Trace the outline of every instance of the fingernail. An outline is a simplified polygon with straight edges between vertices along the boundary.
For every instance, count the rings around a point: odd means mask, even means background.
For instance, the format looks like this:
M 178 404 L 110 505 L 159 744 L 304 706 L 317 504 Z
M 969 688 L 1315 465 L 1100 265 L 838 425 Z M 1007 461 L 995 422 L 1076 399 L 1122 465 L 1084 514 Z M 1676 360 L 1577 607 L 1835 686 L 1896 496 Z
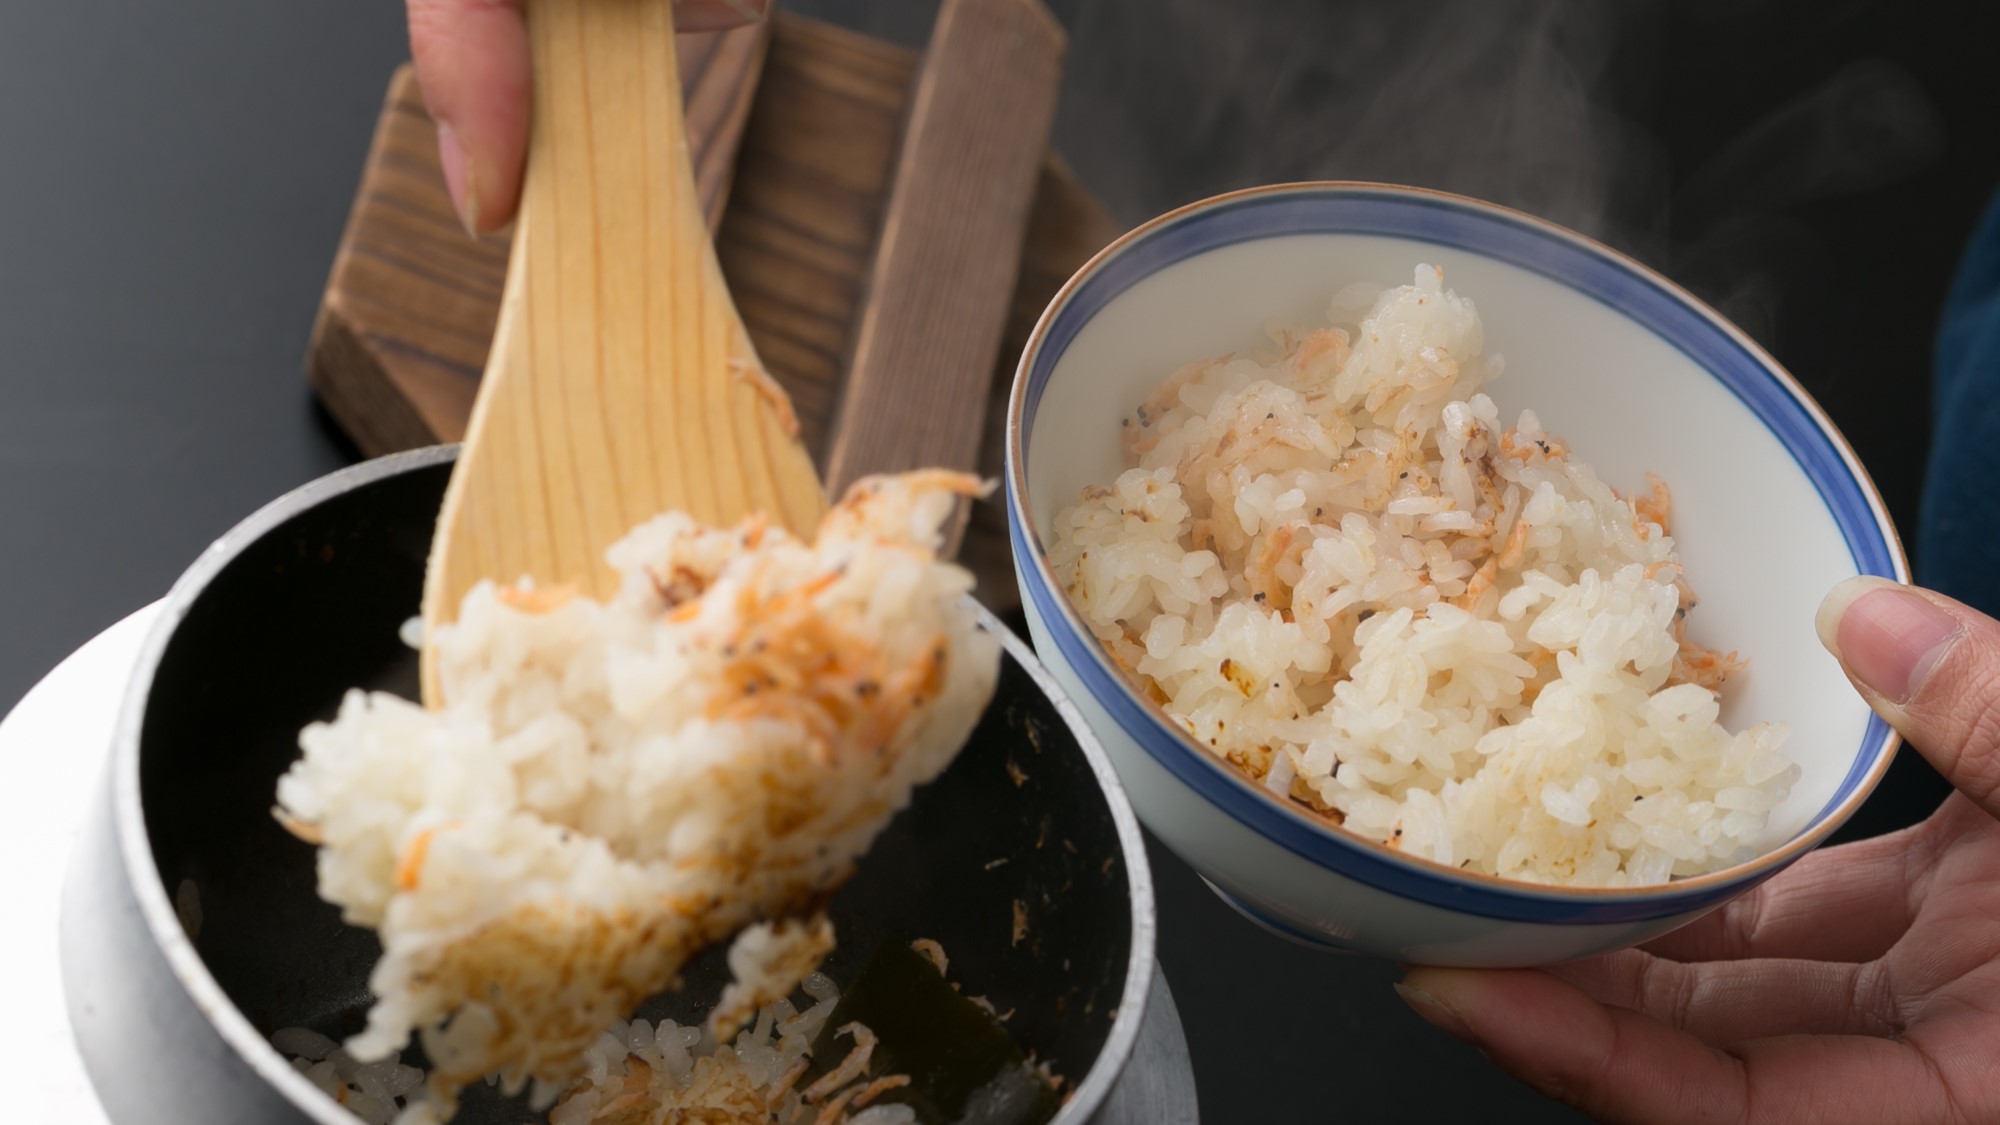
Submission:
M 440 162 L 448 192 L 464 229 L 474 238 L 480 237 L 477 222 L 476 178 L 461 141 L 448 123 L 439 122 L 437 127 Z
M 1962 633 L 1962 626 L 1955 616 L 1910 589 L 1879 577 L 1853 577 L 1834 588 L 1823 602 L 1815 622 L 1822 642 L 1858 680 L 1882 697 L 1900 705 L 1911 700 Z
M 1462 1042 L 1477 1045 L 1478 1039 L 1462 1018 L 1435 997 L 1428 993 L 1398 981 L 1392 986 L 1398 995 L 1419 1015 L 1433 1026 Z

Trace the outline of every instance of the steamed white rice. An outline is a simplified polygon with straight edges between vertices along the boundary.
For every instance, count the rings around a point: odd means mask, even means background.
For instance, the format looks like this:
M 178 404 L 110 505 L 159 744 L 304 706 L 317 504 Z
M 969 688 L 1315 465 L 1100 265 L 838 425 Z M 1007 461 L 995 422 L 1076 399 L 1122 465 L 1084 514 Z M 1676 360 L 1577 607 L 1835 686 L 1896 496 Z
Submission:
M 1685 639 L 1693 602 L 1668 533 L 1671 501 L 1661 481 L 1633 500 L 1618 495 L 1524 410 L 1510 428 L 1483 389 L 1503 365 L 1485 352 L 1475 306 L 1442 286 L 1441 270 L 1420 265 L 1411 286 L 1340 293 L 1321 328 L 1273 330 L 1269 353 L 1200 360 L 1175 373 L 1123 423 L 1130 468 L 1055 516 L 1048 558 L 1081 615 L 1118 664 L 1205 748 L 1362 837 L 1453 867 L 1530 882 L 1609 886 L 1658 883 L 1745 859 L 1799 770 L 1778 751 L 1784 726 L 1766 722 L 1733 734 L 1718 723 L 1720 685 L 1744 663 Z
M 983 491 L 977 479 L 937 471 L 863 480 L 830 512 L 810 545 L 754 519 L 733 530 L 711 530 L 673 513 L 641 526 L 607 553 L 624 584 L 608 605 L 552 589 L 476 587 L 438 638 L 444 705 L 435 711 L 384 693 L 350 692 L 335 719 L 302 732 L 303 757 L 279 783 L 279 819 L 319 848 L 318 889 L 351 923 L 376 928 L 383 943 L 366 1030 L 344 1045 L 362 1063 L 390 1058 L 417 1034 L 430 1060 L 429 1111 L 448 1118 L 457 1088 L 497 1071 L 511 1091 L 534 1079 L 550 1091 L 577 1078 L 604 1029 L 674 981 L 690 955 L 742 931 L 729 962 L 738 975 L 714 1029 L 726 1037 L 740 1019 L 788 994 L 833 944 L 831 926 L 814 915 L 894 813 L 950 762 L 982 712 L 997 680 L 999 645 L 962 606 L 971 575 L 935 557 L 940 528 L 961 496 Z

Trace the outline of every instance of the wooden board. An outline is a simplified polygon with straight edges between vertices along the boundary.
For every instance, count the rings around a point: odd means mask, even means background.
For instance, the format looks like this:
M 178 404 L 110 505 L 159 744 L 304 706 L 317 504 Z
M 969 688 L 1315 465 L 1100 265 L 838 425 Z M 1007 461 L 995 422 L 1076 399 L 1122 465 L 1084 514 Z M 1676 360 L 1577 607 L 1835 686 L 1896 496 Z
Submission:
M 368 456 L 462 439 L 498 313 L 512 236 L 502 231 L 475 241 L 458 228 L 438 163 L 435 133 L 412 68 L 405 63 L 393 77 L 316 320 L 306 363 L 309 379 L 334 418 Z M 677 44 L 696 181 L 712 227 L 722 214 L 758 71 L 766 55 L 771 29 L 761 24 L 724 33 L 680 36 Z
M 768 48 L 742 130 L 716 239 L 720 263 L 759 355 L 794 398 L 807 446 L 824 466 L 869 287 L 920 60 L 914 52 L 783 12 L 768 23 Z M 456 223 L 437 168 L 433 133 L 407 69 L 393 80 L 354 210 L 328 285 L 308 360 L 312 382 L 333 415 L 369 456 L 460 438 L 487 349 L 505 267 L 505 240 L 468 241 Z M 1000 474 L 1006 393 L 1020 349 L 1047 300 L 1075 268 L 1118 233 L 1114 222 L 1055 157 L 1047 157 L 1038 173 L 1014 280 L 986 390 L 976 465 L 989 476 Z M 1002 507 L 990 501 L 975 506 L 961 556 L 979 575 L 981 599 L 1003 613 L 1017 603 Z M 705 121 L 725 122 L 728 115 L 695 108 L 733 104 L 713 75 L 728 65 L 721 53 L 704 67 L 689 58 L 701 44 L 683 44 L 680 56 L 691 94 L 691 128 L 700 145 Z
M 1037 180 L 1055 113 L 1065 36 L 1039 0 L 981 0 L 944 4 L 915 82 L 871 269 L 869 295 L 854 330 L 850 359 L 823 467 L 827 488 L 836 494 L 867 474 L 933 467 L 975 469 L 987 387 L 999 350 Z

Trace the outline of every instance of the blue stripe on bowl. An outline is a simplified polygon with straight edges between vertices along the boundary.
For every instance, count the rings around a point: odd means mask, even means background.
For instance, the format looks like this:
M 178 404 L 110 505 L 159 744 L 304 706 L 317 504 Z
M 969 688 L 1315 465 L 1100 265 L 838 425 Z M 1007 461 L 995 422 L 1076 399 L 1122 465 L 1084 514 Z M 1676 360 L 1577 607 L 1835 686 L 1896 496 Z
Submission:
M 1490 257 L 1523 268 L 1591 297 L 1656 333 L 1729 389 L 1785 447 L 1817 489 L 1838 525 L 1859 573 L 1900 578 L 1896 553 L 1865 488 L 1814 410 L 1741 339 L 1655 278 L 1585 239 L 1521 216 L 1451 197 L 1354 186 L 1307 185 L 1228 198 L 1177 216 L 1101 259 L 1049 322 L 1028 374 L 1020 428 L 1025 459 L 1040 401 L 1053 370 L 1078 333 L 1099 311 L 1134 284 L 1184 259 L 1243 242 L 1308 234 L 1352 234 L 1400 237 Z M 1742 880 L 1687 889 L 1675 885 L 1620 893 L 1615 899 L 1574 897 L 1466 881 L 1363 845 L 1336 830 L 1279 807 L 1236 774 L 1187 742 L 1137 702 L 1092 641 L 1072 628 L 1061 595 L 1048 588 L 1016 509 L 1010 505 L 1010 533 L 1017 569 L 1064 658 L 1118 724 L 1168 770 L 1249 828 L 1309 860 L 1400 897 L 1497 919 L 1573 923 L 1640 921 L 1713 906 L 1774 872 L 1747 871 Z M 1857 790 L 1890 740 L 1889 727 L 1872 716 L 1847 775 L 1808 827 L 1809 832 Z

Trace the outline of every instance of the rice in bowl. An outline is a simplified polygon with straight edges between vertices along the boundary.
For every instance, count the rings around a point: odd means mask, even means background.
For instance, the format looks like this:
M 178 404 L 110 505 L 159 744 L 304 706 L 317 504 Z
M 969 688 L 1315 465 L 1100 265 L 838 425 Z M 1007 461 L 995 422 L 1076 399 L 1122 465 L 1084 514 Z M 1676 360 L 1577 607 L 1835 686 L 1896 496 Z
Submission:
M 1079 614 L 1122 670 L 1201 746 L 1355 834 L 1447 866 L 1529 882 L 1611 886 L 1659 883 L 1745 859 L 1799 770 L 1778 751 L 1785 728 L 1769 722 L 1732 734 L 1718 723 L 1720 687 L 1744 662 L 1686 639 L 1694 598 L 1673 551 L 1670 493 L 1656 480 L 1644 496 L 1620 497 L 1526 411 L 1510 429 L 1482 388 L 1501 372 L 1472 303 L 1443 288 L 1441 271 L 1422 265 L 1413 284 L 1389 290 L 1354 285 L 1335 296 L 1323 327 L 1274 330 L 1268 353 L 1198 360 L 1172 375 L 1123 424 L 1129 469 L 1055 516 L 1047 558 Z

